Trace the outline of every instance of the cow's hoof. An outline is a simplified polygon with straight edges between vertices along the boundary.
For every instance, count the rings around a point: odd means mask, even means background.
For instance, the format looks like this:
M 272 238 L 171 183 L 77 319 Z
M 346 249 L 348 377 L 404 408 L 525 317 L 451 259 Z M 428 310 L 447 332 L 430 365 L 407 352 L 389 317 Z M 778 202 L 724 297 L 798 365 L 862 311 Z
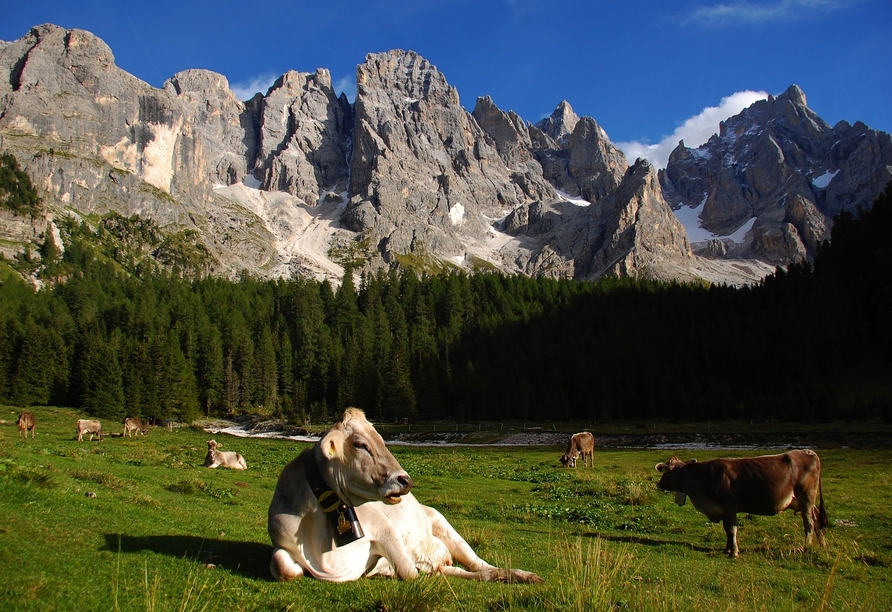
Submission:
M 510 573 L 507 582 L 514 582 L 530 584 L 535 584 L 544 583 L 544 579 L 532 572 L 522 570 L 518 570 L 510 570 Z

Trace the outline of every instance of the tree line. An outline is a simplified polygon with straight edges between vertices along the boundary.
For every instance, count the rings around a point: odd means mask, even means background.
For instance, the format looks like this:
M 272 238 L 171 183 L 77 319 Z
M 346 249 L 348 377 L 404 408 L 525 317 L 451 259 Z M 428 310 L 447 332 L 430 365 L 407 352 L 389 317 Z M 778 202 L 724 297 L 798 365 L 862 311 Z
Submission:
M 469 275 L 458 271 L 432 275 L 393 270 L 355 276 L 348 270 L 339 286 L 303 278 L 262 280 L 245 275 L 235 281 L 211 277 L 194 278 L 160 267 L 127 269 L 89 241 L 91 229 L 71 223 L 63 227 L 64 251 L 47 245 L 44 262 L 54 280 L 38 290 L 11 273 L 0 284 L 0 401 L 21 406 L 53 404 L 80 407 L 92 415 L 113 420 L 133 415 L 156 421 L 262 412 L 300 423 L 328 419 L 347 406 L 360 406 L 374 419 L 550 420 L 559 421 L 771 419 L 822 420 L 892 417 L 888 375 L 892 353 L 892 290 L 889 243 L 892 190 L 889 186 L 870 211 L 842 212 L 815 260 L 779 269 L 758 285 L 743 288 L 610 277 L 593 283 L 484 273 Z M 878 372 L 857 395 L 846 390 L 852 372 Z

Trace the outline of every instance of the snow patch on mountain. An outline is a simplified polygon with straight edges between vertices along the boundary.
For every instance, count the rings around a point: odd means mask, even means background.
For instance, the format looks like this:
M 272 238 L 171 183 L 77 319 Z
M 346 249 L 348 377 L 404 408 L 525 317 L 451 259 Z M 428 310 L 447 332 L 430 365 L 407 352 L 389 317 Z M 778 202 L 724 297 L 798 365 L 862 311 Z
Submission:
M 453 225 L 458 225 L 463 221 L 465 212 L 464 206 L 460 203 L 458 203 L 449 210 L 449 216 L 450 220 Z
M 344 204 L 345 194 L 341 194 L 341 201 L 325 201 L 321 198 L 322 203 L 314 207 L 308 206 L 300 199 L 285 192 L 277 191 L 265 191 L 258 188 L 261 183 L 249 175 L 241 184 L 227 186 L 215 185 L 214 191 L 252 213 L 275 238 L 274 246 L 280 260 L 276 265 L 280 276 L 288 278 L 294 265 L 306 272 L 311 272 L 318 280 L 327 279 L 338 283 L 343 276 L 344 269 L 328 257 L 334 236 L 342 234 L 349 239 L 352 233 L 340 228 L 339 217 Z
M 675 216 L 682 224 L 685 228 L 691 243 L 700 243 L 715 239 L 731 240 L 738 244 L 743 243 L 746 233 L 751 230 L 757 218 L 753 217 L 739 228 L 732 234 L 725 236 L 719 236 L 701 227 L 701 222 L 700 215 L 705 205 L 705 198 L 698 207 L 694 208 L 683 206 L 674 211 Z
M 575 205 L 583 207 L 591 206 L 591 202 L 582 198 L 578 196 L 573 196 L 569 194 L 556 189 L 555 188 L 555 192 L 559 198 Z
M 839 171 L 838 170 L 834 172 L 826 172 L 820 176 L 813 179 L 812 184 L 816 187 L 820 189 L 826 188 Z

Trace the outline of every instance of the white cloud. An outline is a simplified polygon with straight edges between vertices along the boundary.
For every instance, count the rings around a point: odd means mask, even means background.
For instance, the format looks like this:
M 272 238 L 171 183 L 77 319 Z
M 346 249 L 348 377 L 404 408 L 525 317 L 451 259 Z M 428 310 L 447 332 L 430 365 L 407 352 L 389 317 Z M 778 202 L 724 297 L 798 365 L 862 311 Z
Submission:
M 246 81 L 239 83 L 230 84 L 230 88 L 239 100 L 248 100 L 259 92 L 265 95 L 268 90 L 279 76 L 271 74 L 263 74 Z
M 688 119 L 671 134 L 665 137 L 658 144 L 649 144 L 636 141 L 614 143 L 623 152 L 630 163 L 640 157 L 647 158 L 656 168 L 664 168 L 672 151 L 680 140 L 684 140 L 687 147 L 695 148 L 705 143 L 713 134 L 717 133 L 720 122 L 738 113 L 758 100 L 767 98 L 768 93 L 745 90 L 723 98 L 718 106 L 705 108 L 698 114 Z
M 347 76 L 340 79 L 333 84 L 333 87 L 337 95 L 344 93 L 347 97 L 349 102 L 352 103 L 355 101 L 356 93 L 356 87 L 355 78 Z
M 831 11 L 846 5 L 841 0 L 787 0 L 763 2 L 743 1 L 697 7 L 690 15 L 689 20 L 712 24 L 718 22 L 736 22 L 761 23 L 773 21 L 786 21 L 808 17 L 818 11 Z

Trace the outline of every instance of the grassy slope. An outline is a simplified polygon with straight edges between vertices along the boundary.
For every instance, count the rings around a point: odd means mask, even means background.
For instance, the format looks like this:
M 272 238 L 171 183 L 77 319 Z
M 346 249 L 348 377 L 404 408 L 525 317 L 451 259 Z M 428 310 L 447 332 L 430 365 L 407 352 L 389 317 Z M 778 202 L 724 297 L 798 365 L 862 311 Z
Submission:
M 241 451 L 249 463 L 246 472 L 202 468 L 208 434 L 192 429 L 151 429 L 147 437 L 76 442 L 73 422 L 82 415 L 68 409 L 36 408 L 38 438 L 25 442 L 17 437 L 14 408 L 1 407 L 0 472 L 0 606 L 5 610 L 525 610 L 674 609 L 697 610 L 883 610 L 892 608 L 892 475 L 888 451 L 820 450 L 824 465 L 824 495 L 831 521 L 843 521 L 828 531 L 828 547 L 800 554 L 801 520 L 790 512 L 777 517 L 740 517 L 741 558 L 731 562 L 721 554 L 725 538 L 720 526 L 710 524 L 690 506 L 675 507 L 670 496 L 656 493 L 654 463 L 668 459 L 668 451 L 598 450 L 595 469 L 560 470 L 558 448 L 392 448 L 395 455 L 416 481 L 415 496 L 442 511 L 485 560 L 539 572 L 547 582 L 538 586 L 485 584 L 432 577 L 413 582 L 365 580 L 339 585 L 306 580 L 283 584 L 270 581 L 266 511 L 280 470 L 307 445 L 288 441 L 217 437 L 224 449 Z M 121 432 L 121 424 L 104 422 L 106 431 Z M 685 452 L 705 460 L 704 453 Z

